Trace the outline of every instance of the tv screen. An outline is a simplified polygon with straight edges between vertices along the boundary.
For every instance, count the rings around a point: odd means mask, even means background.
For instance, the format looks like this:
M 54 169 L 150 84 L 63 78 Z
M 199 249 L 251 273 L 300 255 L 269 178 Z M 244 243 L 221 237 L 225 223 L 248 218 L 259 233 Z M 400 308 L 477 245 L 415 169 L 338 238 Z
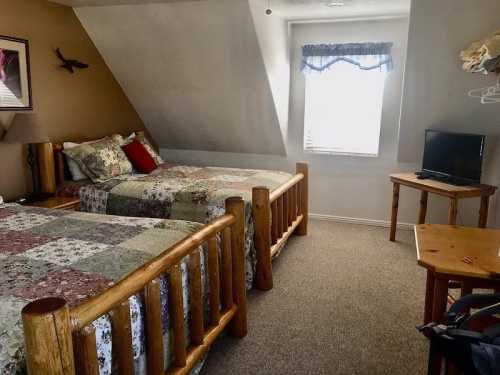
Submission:
M 480 183 L 485 136 L 481 135 L 455 133 L 432 130 L 428 129 L 425 134 L 425 144 L 423 164 L 423 171 L 428 172 L 439 177 L 444 177 L 454 179 L 459 182 Z

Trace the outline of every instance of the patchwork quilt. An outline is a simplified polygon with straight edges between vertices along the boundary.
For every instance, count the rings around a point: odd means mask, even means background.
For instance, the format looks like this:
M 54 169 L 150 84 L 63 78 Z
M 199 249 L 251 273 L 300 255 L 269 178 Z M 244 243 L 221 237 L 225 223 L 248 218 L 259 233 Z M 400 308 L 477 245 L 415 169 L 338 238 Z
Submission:
M 225 199 L 232 196 L 238 196 L 243 198 L 245 202 L 246 222 L 246 233 L 247 285 L 252 285 L 256 261 L 253 239 L 254 229 L 252 217 L 252 188 L 256 186 L 266 186 L 272 191 L 292 178 L 291 174 L 278 171 L 257 170 L 213 167 L 199 167 L 168 164 L 164 163 L 149 175 L 124 175 L 98 184 L 86 185 L 80 188 L 81 210 L 88 212 L 116 215 L 173 219 L 205 223 L 224 213 L 224 207 Z
M 25 374 L 24 343 L 20 310 L 29 302 L 41 298 L 55 296 L 64 297 L 72 307 L 107 288 L 172 245 L 200 228 L 201 224 L 183 221 L 111 216 L 68 211 L 26 207 L 17 205 L 0 205 L 0 374 Z M 145 352 L 144 309 L 140 296 L 135 295 L 130 298 L 133 345 L 136 374 L 146 374 Z M 100 374 L 113 374 L 111 352 L 111 324 L 106 314 L 93 322 L 96 332 Z M 168 284 L 164 276 L 161 280 L 165 358 L 170 362 L 170 325 L 167 302 Z M 188 321 L 189 292 L 187 264 L 185 258 L 181 264 L 184 296 L 184 317 Z M 205 249 L 199 248 L 202 260 L 203 290 L 205 300 L 208 305 Z

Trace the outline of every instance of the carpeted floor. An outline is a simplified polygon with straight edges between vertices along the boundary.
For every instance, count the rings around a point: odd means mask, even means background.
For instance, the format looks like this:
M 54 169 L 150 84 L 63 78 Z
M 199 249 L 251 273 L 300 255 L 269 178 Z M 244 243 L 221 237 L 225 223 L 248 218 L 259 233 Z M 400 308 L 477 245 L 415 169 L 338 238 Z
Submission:
M 212 348 L 202 372 L 203 375 L 228 374 L 370 374 L 412 375 L 425 373 L 427 342 L 413 328 L 422 318 L 426 272 L 416 264 L 413 232 L 399 230 L 397 243 L 388 242 L 388 229 L 311 220 L 309 237 L 292 237 L 281 255 L 273 264 L 275 280 L 274 289 L 269 292 L 250 291 L 249 296 L 249 335 L 241 341 L 227 336 L 219 339 Z

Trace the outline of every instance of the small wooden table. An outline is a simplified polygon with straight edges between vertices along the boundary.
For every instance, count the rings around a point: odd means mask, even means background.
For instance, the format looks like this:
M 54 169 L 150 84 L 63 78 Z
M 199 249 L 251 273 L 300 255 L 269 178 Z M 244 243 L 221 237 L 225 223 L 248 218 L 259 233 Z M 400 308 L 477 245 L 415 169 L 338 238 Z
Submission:
M 418 264 L 427 269 L 427 276 L 424 315 L 424 324 L 442 321 L 446 310 L 449 285 L 450 281 L 459 282 L 466 286 L 462 291 L 462 295 L 472 293 L 474 288 L 499 290 L 500 286 L 500 230 L 471 228 L 443 225 L 416 225 L 415 232 Z M 440 368 L 441 358 L 435 357 L 429 365 L 434 371 Z
M 433 224 L 425 224 L 415 226 L 415 233 L 418 264 L 427 269 L 427 280 L 424 323 L 440 320 L 445 312 L 449 281 L 467 282 L 471 288 L 479 288 L 494 289 L 500 286 L 500 230 L 475 228 Z M 469 258 L 471 262 L 464 260 L 465 256 Z
M 405 173 L 391 174 L 390 179 L 393 184 L 393 196 L 390 235 L 390 241 L 395 241 L 399 200 L 399 194 L 401 185 L 417 189 L 421 191 L 420 206 L 418 220 L 418 224 L 424 224 L 427 210 L 428 193 L 432 193 L 450 198 L 450 205 L 448 219 L 450 225 L 456 225 L 458 210 L 458 199 L 481 197 L 479 216 L 478 227 L 485 228 L 487 224 L 489 201 L 490 196 L 495 194 L 497 187 L 488 185 L 464 186 L 457 186 L 429 179 L 418 179 L 414 173 Z
M 50 197 L 42 200 L 29 203 L 27 205 L 31 206 L 47 208 L 54 209 L 59 209 L 68 210 L 79 211 L 80 207 L 80 201 L 79 197 Z

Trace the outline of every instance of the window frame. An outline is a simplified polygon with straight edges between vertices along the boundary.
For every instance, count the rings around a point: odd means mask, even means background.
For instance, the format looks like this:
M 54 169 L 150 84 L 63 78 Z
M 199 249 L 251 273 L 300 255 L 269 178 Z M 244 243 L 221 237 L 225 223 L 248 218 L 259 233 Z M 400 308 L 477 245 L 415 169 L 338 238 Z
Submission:
M 303 153 L 309 154 L 371 158 L 378 158 L 382 152 L 383 142 L 382 137 L 387 79 L 394 66 L 390 50 L 393 42 L 385 42 L 381 43 L 310 44 L 303 45 L 302 49 L 303 53 L 301 69 L 304 74 L 303 119 L 301 148 Z M 376 71 L 383 74 L 382 81 L 377 81 L 370 78 L 372 90 L 363 90 L 368 94 L 359 98 L 365 104 L 368 112 L 364 119 L 360 115 L 349 117 L 349 112 L 336 110 L 340 116 L 336 116 L 335 110 L 328 109 L 329 104 L 324 102 L 316 93 L 327 93 L 330 84 L 336 85 L 337 91 L 332 93 L 331 99 L 343 104 L 350 104 L 355 102 L 343 98 L 341 92 L 342 88 L 338 89 L 339 76 L 330 78 L 331 81 L 322 88 L 321 83 L 311 91 L 308 91 L 308 76 L 327 74 L 330 69 L 336 69 L 337 64 L 348 64 L 362 72 Z M 350 47 L 368 48 L 370 44 L 377 44 L 390 49 L 384 55 L 363 51 L 352 56 L 337 54 L 335 48 Z M 340 87 L 347 87 L 350 78 L 355 86 L 362 91 L 363 78 L 347 77 Z M 376 65 L 364 60 L 357 60 L 359 56 L 369 56 L 378 59 L 387 58 Z M 349 128 L 366 132 L 368 137 L 360 137 L 360 142 L 356 141 L 356 133 L 349 134 Z M 323 141 L 324 137 L 328 134 L 329 128 L 336 141 Z M 333 58 L 329 61 L 313 58 L 324 57 L 343 56 L 337 59 Z M 344 89 L 348 98 L 354 97 L 357 93 Z M 327 120 L 321 119 L 323 113 L 330 115 L 322 117 Z M 321 49 L 326 49 L 327 53 L 323 54 Z M 372 97 L 375 105 L 370 105 Z M 316 101 L 318 105 L 311 104 Z M 320 125 L 314 125 L 315 121 Z M 308 49 L 312 49 L 312 53 Z

